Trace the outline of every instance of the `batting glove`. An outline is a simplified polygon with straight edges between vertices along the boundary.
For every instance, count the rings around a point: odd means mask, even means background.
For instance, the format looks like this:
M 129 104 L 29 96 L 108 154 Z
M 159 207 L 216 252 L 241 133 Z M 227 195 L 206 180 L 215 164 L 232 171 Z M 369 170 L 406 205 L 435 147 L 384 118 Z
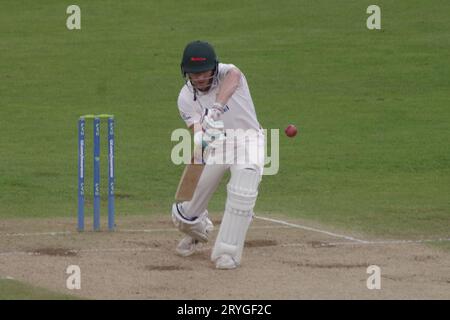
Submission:
M 217 120 L 215 111 L 211 111 L 211 109 L 206 109 L 203 117 L 202 118 L 201 123 L 203 135 L 202 134 L 203 146 L 204 144 L 208 145 L 218 140 L 225 140 L 224 128 L 224 124 L 222 120 Z M 198 142 L 198 137 L 197 140 Z

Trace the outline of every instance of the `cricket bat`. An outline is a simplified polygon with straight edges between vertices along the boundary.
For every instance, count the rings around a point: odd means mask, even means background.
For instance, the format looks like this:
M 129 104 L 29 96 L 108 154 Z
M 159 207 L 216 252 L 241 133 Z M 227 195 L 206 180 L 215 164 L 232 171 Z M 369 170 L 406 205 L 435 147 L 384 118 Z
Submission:
M 195 164 L 193 159 L 197 158 L 200 153 L 200 160 L 202 155 L 202 150 L 201 146 L 197 146 L 194 150 L 194 155 L 191 160 L 191 163 L 186 165 L 183 172 L 179 182 L 175 196 L 175 200 L 178 202 L 185 201 L 190 201 L 192 198 L 205 165 L 204 163 L 199 161 Z
M 204 160 L 208 157 L 209 153 L 215 142 L 219 141 L 219 143 L 223 142 L 226 135 L 220 130 L 223 130 L 223 122 L 214 124 L 218 128 L 215 132 L 218 138 L 213 140 L 214 142 L 207 144 L 204 148 L 202 140 L 200 140 L 200 144 L 195 144 L 193 155 L 192 159 L 190 164 L 187 164 L 183 172 L 175 195 L 175 199 L 177 202 L 186 201 L 190 201 L 193 196 L 204 168 L 205 167 Z M 208 141 L 210 140 L 208 137 Z

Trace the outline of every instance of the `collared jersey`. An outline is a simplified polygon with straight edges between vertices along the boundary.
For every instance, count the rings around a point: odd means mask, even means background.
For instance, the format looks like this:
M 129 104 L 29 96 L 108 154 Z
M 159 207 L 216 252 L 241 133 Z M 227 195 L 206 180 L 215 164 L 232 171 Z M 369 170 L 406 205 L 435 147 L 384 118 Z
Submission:
M 204 112 L 205 108 L 211 108 L 215 102 L 217 93 L 221 83 L 229 70 L 236 66 L 232 64 L 227 64 L 219 63 L 218 68 L 218 76 L 213 82 L 210 89 L 206 92 L 196 91 L 196 99 L 194 99 L 194 90 L 189 80 L 183 87 L 179 93 L 178 102 L 178 106 L 180 114 L 188 127 L 196 123 L 200 122 L 201 117 Z M 225 106 L 225 111 L 220 118 L 224 124 L 224 129 L 241 129 L 245 130 L 252 129 L 258 131 L 260 130 L 260 125 L 257 119 L 255 109 L 245 76 L 241 72 L 240 84 Z

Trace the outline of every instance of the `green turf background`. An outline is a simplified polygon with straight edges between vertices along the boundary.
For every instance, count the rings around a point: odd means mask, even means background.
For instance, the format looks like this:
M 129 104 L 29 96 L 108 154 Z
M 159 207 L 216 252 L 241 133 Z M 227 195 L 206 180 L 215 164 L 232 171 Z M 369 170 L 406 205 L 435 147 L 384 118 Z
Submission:
M 116 159 L 117 215 L 168 213 L 182 168 L 170 162 L 171 131 L 184 125 L 177 112 L 176 99 L 182 84 L 179 67 L 181 53 L 186 43 L 195 39 L 208 40 L 214 45 L 221 61 L 237 65 L 247 76 L 261 124 L 266 128 L 284 129 L 290 122 L 299 126 L 300 134 L 292 140 L 280 134 L 280 170 L 278 175 L 264 177 L 255 212 L 263 214 L 280 214 L 372 234 L 390 236 L 448 236 L 450 232 L 450 18 L 450 2 L 446 0 L 376 0 L 382 11 L 382 30 L 369 31 L 366 27 L 366 8 L 374 1 L 356 0 L 334 1 L 317 0 L 247 1 L 75 1 L 81 8 L 81 31 L 69 31 L 66 27 L 68 1 L 28 1 L 1 0 L 0 17 L 0 217 L 76 217 L 77 193 L 77 117 L 89 113 L 113 113 L 116 117 L 117 154 Z M 211 204 L 211 211 L 223 210 L 225 196 L 223 184 Z M 86 178 L 86 189 L 91 192 L 91 179 Z
M 58 293 L 42 288 L 34 286 L 29 285 L 25 283 L 16 280 L 10 279 L 0 279 L 0 300 L 75 300 L 80 298 L 70 295 Z

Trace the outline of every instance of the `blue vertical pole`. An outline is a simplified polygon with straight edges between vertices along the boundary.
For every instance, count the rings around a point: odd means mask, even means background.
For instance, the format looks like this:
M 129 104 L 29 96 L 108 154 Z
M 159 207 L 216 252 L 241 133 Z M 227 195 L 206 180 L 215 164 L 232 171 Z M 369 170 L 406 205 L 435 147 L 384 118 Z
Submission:
M 114 147 L 115 142 L 114 137 L 114 118 L 109 116 L 108 121 L 108 165 L 108 224 L 109 231 L 113 231 L 115 227 L 115 217 L 114 196 L 114 185 L 115 181 L 114 164 Z
M 85 166 L 84 162 L 85 158 L 85 120 L 82 116 L 78 122 L 78 231 L 83 231 L 84 229 L 84 172 Z
M 94 231 L 98 231 L 100 228 L 100 118 L 96 117 L 94 119 L 94 158 L 94 186 L 93 184 L 94 190 L 94 216 L 93 225 Z

